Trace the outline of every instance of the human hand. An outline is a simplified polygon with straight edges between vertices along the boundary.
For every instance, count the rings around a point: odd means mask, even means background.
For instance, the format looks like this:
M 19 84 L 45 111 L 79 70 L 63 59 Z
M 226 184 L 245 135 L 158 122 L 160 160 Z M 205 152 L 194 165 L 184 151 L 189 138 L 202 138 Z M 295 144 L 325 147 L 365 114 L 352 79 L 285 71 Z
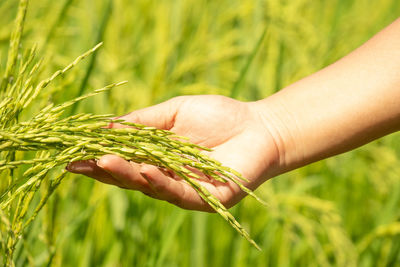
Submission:
M 398 19 L 362 46 L 342 59 L 266 98 L 257 102 L 245 103 L 221 96 L 190 96 L 174 98 L 158 105 L 133 112 L 121 118 L 126 120 L 173 131 L 178 135 L 187 136 L 193 142 L 213 149 L 210 156 L 240 173 L 250 181 L 243 184 L 253 190 L 268 178 L 310 163 L 353 149 L 383 136 L 400 130 L 399 86 L 400 82 L 399 69 L 400 19 Z M 97 162 L 91 161 L 73 163 L 68 167 L 70 171 L 87 175 L 103 182 L 135 190 L 139 190 L 152 197 L 165 200 L 183 208 L 211 211 L 210 207 L 198 196 L 195 190 L 174 174 L 150 165 L 132 163 L 111 155 L 106 155 Z M 230 182 L 225 183 L 224 182 L 198 180 L 227 207 L 233 206 L 245 195 L 238 186 Z
M 205 152 L 223 164 L 241 173 L 249 182 L 243 184 L 252 190 L 265 181 L 267 170 L 272 169 L 278 162 L 278 152 L 273 139 L 262 124 L 258 112 L 251 103 L 240 102 L 223 96 L 206 96 L 187 96 L 177 97 L 160 104 L 130 113 L 119 118 L 129 121 L 172 131 L 179 135 L 188 137 L 194 143 L 211 148 L 213 152 Z M 105 183 L 116 185 L 120 187 L 140 191 L 154 198 L 164 200 L 183 208 L 206 211 L 213 211 L 209 205 L 201 199 L 195 190 L 173 172 L 163 170 L 151 165 L 129 162 L 117 156 L 111 155 L 105 155 L 96 162 L 94 160 L 71 163 L 67 168 L 69 171 L 86 175 Z M 246 195 L 234 182 L 225 182 L 198 180 L 205 187 L 227 207 L 231 207 Z M 116 124 L 111 127 L 124 127 L 120 124 Z

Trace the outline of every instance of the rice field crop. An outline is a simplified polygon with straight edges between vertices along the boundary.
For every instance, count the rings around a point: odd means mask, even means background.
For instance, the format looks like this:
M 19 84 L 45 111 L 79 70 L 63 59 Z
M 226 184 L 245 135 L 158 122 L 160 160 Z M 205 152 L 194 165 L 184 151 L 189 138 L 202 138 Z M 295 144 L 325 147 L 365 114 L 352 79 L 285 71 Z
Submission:
M 90 0 L 32 1 L 2 0 L 0 4 L 0 67 L 1 87 L 0 112 L 1 159 L 0 166 L 0 263 L 9 266 L 400 266 L 400 135 L 396 133 L 348 153 L 315 163 L 270 180 L 255 192 L 269 204 L 265 207 L 249 196 L 229 211 L 241 224 L 261 250 L 257 250 L 218 215 L 182 210 L 167 203 L 151 199 L 139 193 L 100 183 L 86 177 L 64 172 L 65 162 L 82 158 L 81 148 L 100 141 L 80 132 L 79 127 L 93 125 L 104 137 L 110 114 L 119 115 L 181 95 L 218 94 L 248 101 L 264 98 L 291 83 L 322 68 L 350 52 L 400 15 L 400 2 L 391 0 L 373 1 L 308 0 L 206 1 Z M 92 152 L 83 158 L 95 157 L 111 152 L 132 158 L 136 155 L 128 149 L 109 151 L 107 147 L 89 146 Z M 137 125 L 138 129 L 164 138 L 169 134 Z M 112 139 L 123 144 L 120 133 Z M 16 98 L 21 105 L 8 105 Z M 27 131 L 35 123 L 37 132 Z M 19 4 L 28 11 L 18 12 Z M 66 126 L 76 130 L 65 133 Z M 114 87 L 127 79 L 126 85 Z

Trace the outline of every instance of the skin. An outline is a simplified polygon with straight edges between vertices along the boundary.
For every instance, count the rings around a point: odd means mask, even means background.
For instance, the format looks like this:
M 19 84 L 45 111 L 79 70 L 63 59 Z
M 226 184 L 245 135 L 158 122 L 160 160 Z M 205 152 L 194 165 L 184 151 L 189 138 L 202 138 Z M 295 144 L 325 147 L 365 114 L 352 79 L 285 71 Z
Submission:
M 242 173 L 251 182 L 244 184 L 253 190 L 268 179 L 277 175 L 325 158 L 353 149 L 383 136 L 400 130 L 400 18 L 391 24 L 359 48 L 333 64 L 291 85 L 266 99 L 254 102 L 242 102 L 221 96 L 186 96 L 174 98 L 163 103 L 127 114 L 121 118 L 126 120 L 173 131 L 179 135 L 188 136 L 192 142 L 212 148 L 211 156 L 228 166 Z M 69 171 L 90 176 L 102 182 L 134 190 L 138 190 L 151 197 L 167 201 L 183 208 L 205 211 L 212 211 L 193 189 L 172 173 L 149 165 L 131 163 L 113 155 L 107 155 L 96 161 L 74 162 L 67 167 Z M 227 183 L 199 181 L 226 206 L 230 207 L 240 201 L 245 195 L 235 184 Z M 121 127 L 121 125 L 113 125 L 110 127 Z

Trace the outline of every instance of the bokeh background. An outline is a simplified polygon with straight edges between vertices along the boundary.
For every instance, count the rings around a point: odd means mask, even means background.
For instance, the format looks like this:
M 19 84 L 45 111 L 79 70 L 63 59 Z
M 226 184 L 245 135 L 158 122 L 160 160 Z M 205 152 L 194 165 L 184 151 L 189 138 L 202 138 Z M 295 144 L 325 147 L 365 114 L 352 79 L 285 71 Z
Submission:
M 42 97 L 43 101 L 61 102 L 113 82 L 128 80 L 128 84 L 84 102 L 70 112 L 113 113 L 118 115 L 180 95 L 201 94 L 220 94 L 247 101 L 265 98 L 289 84 L 322 68 L 350 52 L 398 17 L 400 13 L 400 0 L 256 0 L 252 1 L 230 0 L 209 1 L 203 0 L 59 0 L 30 0 L 22 50 L 37 44 L 39 56 L 46 63 L 41 76 L 46 77 L 101 41 L 105 43 L 97 53 L 59 79 Z M 18 245 L 15 260 L 18 266 L 225 266 L 400 266 L 400 135 L 396 133 L 351 152 L 313 164 L 265 182 L 256 192 L 270 204 L 266 209 L 251 199 L 246 199 L 231 210 L 262 248 L 262 253 L 253 248 L 223 220 L 217 215 L 182 210 L 167 203 L 150 199 L 138 192 L 127 191 L 76 175 L 68 175 Z M 1 0 L 0 5 L 0 63 L 4 66 L 18 0 Z

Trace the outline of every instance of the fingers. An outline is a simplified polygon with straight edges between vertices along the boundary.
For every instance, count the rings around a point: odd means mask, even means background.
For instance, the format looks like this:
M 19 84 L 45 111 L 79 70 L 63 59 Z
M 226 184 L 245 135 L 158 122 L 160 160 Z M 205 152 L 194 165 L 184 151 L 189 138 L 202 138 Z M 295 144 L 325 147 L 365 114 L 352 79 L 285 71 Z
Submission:
M 68 165 L 67 170 L 94 178 L 102 182 L 115 185 L 127 189 L 138 190 L 149 196 L 157 199 L 164 200 L 170 203 L 185 209 L 205 211 L 208 212 L 214 212 L 214 210 L 200 197 L 196 191 L 184 181 L 175 175 L 172 178 L 168 172 L 165 173 L 155 166 L 145 164 L 141 165 L 127 161 L 115 155 L 106 155 L 96 162 L 94 160 L 75 162 Z M 224 196 L 229 196 L 233 192 L 224 192 L 228 189 L 222 183 L 217 185 L 204 181 L 197 181 L 207 188 L 210 192 L 218 197 L 225 204 Z
M 96 160 L 81 161 L 70 163 L 66 168 L 69 172 L 85 175 L 107 184 L 115 185 L 122 188 L 142 191 L 144 194 L 151 195 L 151 190 L 146 180 L 139 174 L 140 165 L 127 161 L 117 156 L 111 155 L 104 155 L 96 164 Z
M 151 194 L 150 189 L 148 183 L 141 175 L 139 171 L 140 169 L 140 165 L 132 162 L 129 162 L 117 156 L 113 155 L 104 155 L 97 163 L 97 165 L 110 175 L 121 184 L 126 188 L 137 190 L 141 191 L 146 194 Z
M 101 182 L 108 184 L 115 185 L 120 187 L 124 186 L 118 181 L 112 177 L 109 173 L 105 172 L 102 168 L 98 167 L 95 161 L 96 160 L 88 160 L 86 161 L 81 161 L 73 162 L 67 165 L 66 169 L 70 172 L 78 174 L 82 174 L 95 179 Z
M 210 206 L 199 196 L 195 190 L 182 180 L 177 180 L 168 176 L 167 176 L 156 167 L 151 165 L 143 165 L 140 171 L 141 175 L 147 180 L 150 186 L 154 193 L 153 197 L 167 201 L 175 205 L 185 209 L 205 211 L 209 212 L 213 212 Z
M 170 130 L 173 126 L 175 119 L 177 111 L 181 102 L 182 102 L 182 98 L 176 97 L 165 102 L 149 107 L 135 111 L 123 116 L 117 118 L 122 119 L 127 121 L 141 124 L 154 127 L 161 129 Z M 126 127 L 126 126 L 116 123 L 112 123 L 109 128 L 117 128 Z

